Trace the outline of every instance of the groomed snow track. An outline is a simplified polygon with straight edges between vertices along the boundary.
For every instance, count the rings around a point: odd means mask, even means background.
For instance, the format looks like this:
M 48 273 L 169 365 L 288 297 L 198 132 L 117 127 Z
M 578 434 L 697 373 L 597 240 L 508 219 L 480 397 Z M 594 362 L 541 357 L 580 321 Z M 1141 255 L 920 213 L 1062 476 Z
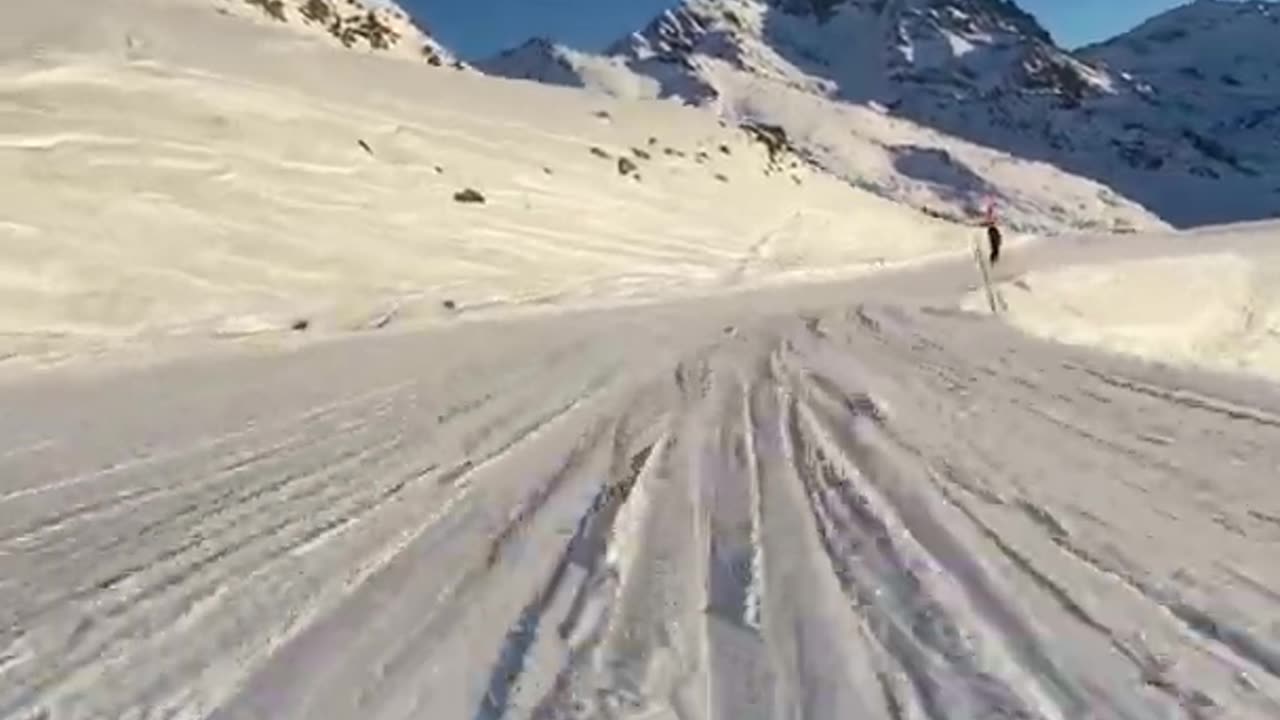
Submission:
M 437 332 L 366 335 L 284 354 L 234 353 L 98 378 L 59 373 L 1 389 L 0 434 L 0 718 L 468 718 L 923 718 L 1274 718 L 1280 716 L 1280 485 L 1280 391 L 1260 382 L 1179 371 L 1032 340 L 986 317 L 928 305 L 873 301 L 845 288 L 796 298 L 793 290 L 687 304 L 458 326 Z

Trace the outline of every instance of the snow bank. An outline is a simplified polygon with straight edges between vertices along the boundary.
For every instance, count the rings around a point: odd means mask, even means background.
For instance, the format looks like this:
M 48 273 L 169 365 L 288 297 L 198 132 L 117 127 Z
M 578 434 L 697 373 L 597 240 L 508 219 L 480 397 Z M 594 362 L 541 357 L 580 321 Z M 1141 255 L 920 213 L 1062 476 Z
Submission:
M 1081 266 L 1063 270 L 1032 273 L 1002 288 L 1010 307 L 1007 318 L 1014 325 L 1034 335 L 1073 344 L 1091 345 L 1155 360 L 1205 366 L 1218 370 L 1244 371 L 1280 379 L 1280 253 L 1250 255 L 1225 253 L 1128 261 L 1099 266 Z

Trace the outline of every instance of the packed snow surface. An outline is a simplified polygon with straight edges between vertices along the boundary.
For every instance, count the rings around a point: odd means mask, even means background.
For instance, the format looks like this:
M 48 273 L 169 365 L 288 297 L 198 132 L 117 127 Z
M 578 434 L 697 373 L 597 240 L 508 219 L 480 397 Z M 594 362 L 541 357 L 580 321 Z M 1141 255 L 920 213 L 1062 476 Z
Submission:
M 415 718 L 1054 718 L 1275 717 L 1280 708 L 1280 576 L 1274 555 L 1280 534 L 1280 387 L 1241 375 L 1216 375 L 1032 339 L 994 317 L 958 307 L 974 286 L 975 268 L 961 259 L 824 286 L 787 286 L 664 304 L 463 323 L 430 331 L 367 333 L 287 351 L 232 349 L 125 373 L 67 366 L 0 386 L 0 430 L 0 717 Z M 1034 279 L 1065 263 L 1166 262 L 1170 237 L 1015 247 L 1007 259 Z M 1257 252 L 1259 242 L 1231 234 L 1199 240 L 1198 261 L 1219 272 L 1225 256 Z M 1134 278 L 1131 292 L 1177 294 L 1185 287 Z

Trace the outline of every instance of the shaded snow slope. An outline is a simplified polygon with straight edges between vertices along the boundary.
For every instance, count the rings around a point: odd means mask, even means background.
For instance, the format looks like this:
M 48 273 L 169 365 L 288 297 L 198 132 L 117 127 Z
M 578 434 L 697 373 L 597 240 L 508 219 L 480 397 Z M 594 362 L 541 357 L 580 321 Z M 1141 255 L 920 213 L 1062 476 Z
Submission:
M 67 371 L 0 388 L 0 427 L 0 717 L 76 719 L 170 716 L 233 719 L 551 718 L 1056 719 L 1220 718 L 1272 720 L 1280 709 L 1280 568 L 1274 560 L 1280 537 L 1280 391 L 1273 385 L 1192 373 L 1032 340 L 994 319 L 953 309 L 973 270 L 962 261 L 825 288 L 759 290 L 727 298 L 348 338 L 282 354 L 219 353 L 137 372 L 93 377 Z M 1119 244 L 1095 237 L 1078 254 L 1108 263 Z M 1018 249 L 1029 270 L 1054 244 Z
M 607 301 L 716 288 L 793 273 L 849 271 L 966 248 L 968 230 L 928 218 L 816 172 L 786 152 L 771 159 L 764 144 L 704 113 L 674 106 L 623 103 L 591 95 L 426 68 L 417 63 L 344 52 L 186 3 L 106 0 L 91 14 L 75 0 L 52 0 L 15 9 L 0 49 L 0 182 L 9 201 L 0 220 L 0 354 L 41 352 L 56 345 L 160 333 L 237 334 L 306 324 L 311 330 L 346 329 L 498 306 Z
M 652 99 L 661 96 L 661 85 L 656 79 L 634 72 L 623 59 L 578 51 L 544 38 L 534 38 L 522 45 L 476 63 L 476 69 L 495 76 L 534 81 L 552 85 L 590 89 L 623 99 Z
M 789 89 L 842 104 L 850 102 L 888 107 L 894 115 L 941 132 L 931 148 L 949 150 L 942 138 L 955 137 L 1030 161 L 1048 163 L 1100 183 L 1178 226 L 1280 216 L 1280 165 L 1269 148 L 1276 141 L 1264 129 L 1221 137 L 1215 130 L 1223 124 L 1257 122 L 1255 103 L 1238 107 L 1178 86 L 1161 95 L 1134 74 L 1109 69 L 1098 53 L 1076 56 L 1055 45 L 1046 31 L 1013 4 L 996 0 L 902 1 L 848 0 L 814 3 L 773 0 L 689 0 L 610 48 L 610 56 L 658 83 L 659 95 L 715 107 L 747 82 L 771 95 Z M 1265 58 L 1274 44 L 1267 6 L 1253 3 L 1256 23 L 1267 30 L 1223 34 L 1184 22 L 1192 46 L 1205 53 L 1211 66 L 1243 53 Z M 495 68 L 500 73 L 564 83 L 566 70 L 589 63 L 541 63 L 526 56 L 520 63 Z M 573 84 L 593 84 L 583 72 Z
M 1075 232 L 1130 232 L 1168 227 L 1158 217 L 1105 186 L 1044 162 L 1031 161 L 965 141 L 900 118 L 878 106 L 841 103 L 719 67 L 721 113 L 739 123 L 763 122 L 786 129 L 790 144 L 825 171 L 858 187 L 916 208 L 928 214 L 971 225 L 977 224 L 988 201 L 994 201 L 1005 231 L 1038 234 L 1059 234 Z
M 1142 104 L 1121 109 L 1127 136 L 1121 139 L 1128 154 L 1160 175 L 1187 157 L 1196 161 L 1188 167 L 1199 178 L 1190 184 L 1153 184 L 1152 192 L 1167 192 L 1167 204 L 1215 209 L 1218 220 L 1280 215 L 1280 6 L 1273 2 L 1198 0 L 1158 16 L 1133 31 L 1108 42 L 1083 50 L 1080 56 L 1127 77 L 1141 89 Z M 1255 212 L 1250 209 L 1264 197 L 1270 199 Z M 1182 139 L 1181 151 L 1167 138 Z
M 1083 56 L 1126 74 L 1149 89 L 1151 101 L 1168 110 L 1189 131 L 1200 135 L 1206 151 L 1220 155 L 1222 162 L 1243 173 L 1266 173 L 1280 163 L 1280 5 L 1273 2 L 1200 0 L 1160 15 L 1125 35 L 1082 51 Z

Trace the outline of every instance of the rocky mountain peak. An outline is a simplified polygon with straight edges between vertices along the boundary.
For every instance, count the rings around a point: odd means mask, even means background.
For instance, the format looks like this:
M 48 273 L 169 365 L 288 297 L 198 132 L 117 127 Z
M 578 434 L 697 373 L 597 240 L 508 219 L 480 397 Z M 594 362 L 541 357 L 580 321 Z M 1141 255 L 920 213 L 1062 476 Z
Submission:
M 692 0 L 663 13 L 646 27 L 614 45 L 608 52 L 639 61 L 654 60 L 695 70 L 700 59 L 714 59 L 756 74 L 783 79 L 802 75 L 820 79 L 831 94 L 846 99 L 896 103 L 903 87 L 936 91 L 945 97 L 985 96 L 994 91 L 1052 95 L 1065 105 L 1076 106 L 1086 97 L 1107 92 L 1117 82 L 1056 46 L 1050 34 L 1031 16 L 1010 0 Z
M 451 66 L 460 68 L 464 66 L 393 0 L 213 0 L 220 11 L 285 26 L 303 33 L 321 37 L 346 48 L 422 59 L 432 66 Z

